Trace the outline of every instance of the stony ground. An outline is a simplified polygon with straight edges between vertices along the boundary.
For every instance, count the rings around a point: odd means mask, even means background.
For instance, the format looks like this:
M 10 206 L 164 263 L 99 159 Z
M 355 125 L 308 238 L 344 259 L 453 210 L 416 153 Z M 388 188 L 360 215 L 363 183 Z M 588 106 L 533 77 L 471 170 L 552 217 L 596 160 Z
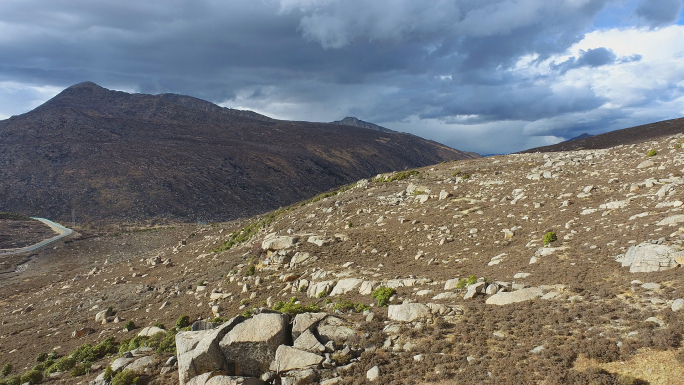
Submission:
M 190 226 L 102 235 L 92 230 L 32 258 L 23 272 L 5 276 L 0 282 L 0 365 L 11 363 L 16 374 L 31 368 L 38 353 L 53 351 L 63 356 L 85 343 L 97 343 L 112 335 L 117 342 L 134 337 L 140 330 L 124 331 L 126 320 L 144 328 L 161 322 L 169 330 L 182 314 L 192 320 L 226 318 L 250 311 L 255 315 L 293 297 L 302 305 L 312 305 L 348 323 L 358 337 L 341 342 L 327 353 L 325 364 L 318 365 L 315 382 L 350 384 L 370 383 L 367 375 L 378 374 L 374 383 L 391 384 L 455 383 L 462 384 L 545 384 L 682 383 L 684 355 L 680 347 L 684 290 L 679 264 L 684 256 L 683 167 L 682 136 L 600 150 L 514 155 L 445 163 L 402 174 L 389 174 L 357 183 L 351 188 L 263 218 L 203 226 Z M 178 384 L 179 378 L 170 353 L 159 353 L 136 367 L 143 379 L 156 384 Z M 72 378 L 67 372 L 50 379 L 56 383 L 87 383 L 99 375 L 113 357 L 98 360 L 88 375 Z M 265 224 L 254 236 L 229 248 L 221 246 L 255 222 Z M 395 289 L 388 308 L 380 307 L 370 293 L 383 286 Z M 305 380 L 278 373 L 284 383 Z M 553 231 L 556 240 L 544 245 L 544 235 Z M 111 307 L 111 313 L 96 322 L 96 315 Z M 346 348 L 347 360 L 331 358 Z

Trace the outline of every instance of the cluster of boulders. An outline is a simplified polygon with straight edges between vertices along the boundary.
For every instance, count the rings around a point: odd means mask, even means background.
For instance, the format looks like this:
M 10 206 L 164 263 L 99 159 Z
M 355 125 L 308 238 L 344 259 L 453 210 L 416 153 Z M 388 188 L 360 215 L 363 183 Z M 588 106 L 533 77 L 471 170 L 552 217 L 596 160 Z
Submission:
M 181 385 L 230 384 L 311 384 L 334 379 L 339 368 L 348 365 L 354 365 L 363 349 L 351 346 L 360 339 L 357 331 L 345 320 L 323 313 L 304 313 L 294 316 L 263 310 L 249 318 L 238 316 L 213 329 L 209 322 L 206 330 L 179 332 L 176 336 L 179 380 Z

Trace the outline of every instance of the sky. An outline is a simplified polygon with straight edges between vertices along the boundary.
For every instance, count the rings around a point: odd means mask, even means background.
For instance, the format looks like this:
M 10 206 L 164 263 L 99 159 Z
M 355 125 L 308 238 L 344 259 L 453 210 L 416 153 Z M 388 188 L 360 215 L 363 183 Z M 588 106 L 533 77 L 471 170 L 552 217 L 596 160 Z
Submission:
M 145 93 L 174 93 L 195 96 L 226 107 L 251 110 L 279 119 L 329 122 L 350 116 L 440 142 L 455 148 L 485 154 L 507 153 L 558 142 L 585 133 L 593 134 L 684 116 L 684 37 L 683 0 L 190 0 L 3 0 L 0 4 L 0 119 L 28 112 L 71 85 L 89 80 L 109 89 Z

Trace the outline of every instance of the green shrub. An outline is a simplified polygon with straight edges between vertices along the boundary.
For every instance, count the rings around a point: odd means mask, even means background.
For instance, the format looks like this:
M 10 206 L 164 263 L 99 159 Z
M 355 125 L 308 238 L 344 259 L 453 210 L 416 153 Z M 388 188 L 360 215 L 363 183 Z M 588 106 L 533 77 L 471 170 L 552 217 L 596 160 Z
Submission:
M 161 329 L 166 330 L 165 325 L 161 323 L 158 322 L 153 325 L 153 326 Z
M 89 372 L 91 365 L 90 363 L 82 363 L 84 364 L 79 364 L 73 368 L 70 374 L 71 377 L 79 377 L 84 375 L 89 374 Z
M 421 173 L 417 170 L 410 170 L 406 171 L 403 171 L 397 172 L 385 178 L 382 177 L 376 178 L 372 181 L 377 182 L 389 182 L 407 179 L 408 178 L 412 176 L 416 176 L 420 174 Z
M 347 312 L 353 310 L 360 313 L 366 310 L 369 310 L 369 307 L 367 305 L 360 303 L 354 303 L 348 300 L 344 300 L 339 302 L 334 305 L 333 310 L 338 310 L 342 312 Z
M 9 363 L 8 363 L 4 365 L 0 371 L 0 374 L 4 377 L 8 376 L 12 371 L 13 370 L 13 366 Z
M 470 174 L 462 174 L 461 177 L 463 180 L 466 180 L 470 178 L 471 177 Z
M 46 359 L 45 361 L 38 364 L 32 367 L 34 368 L 31 369 L 36 370 L 43 371 L 48 368 L 55 363 L 54 362 L 54 361 L 50 359 Z
M 326 291 L 322 291 L 317 294 L 317 298 L 323 298 L 327 296 L 328 296 L 329 293 Z
M 143 336 L 136 336 L 136 337 L 122 341 L 119 347 L 119 355 L 121 355 L 125 352 L 133 350 L 145 345 L 149 339 L 149 337 Z
M 70 356 L 77 362 L 90 362 L 94 361 L 94 355 L 93 348 L 91 344 L 83 344 L 74 351 Z
M 136 329 L 136 327 L 133 321 L 127 321 L 124 325 L 124 329 L 128 331 L 130 331 Z
M 253 265 L 250 265 L 245 274 L 245 276 L 253 276 L 255 274 L 256 270 L 256 265 L 252 264 Z
M 48 376 L 53 373 L 58 372 L 65 372 L 71 370 L 76 364 L 76 360 L 70 356 L 66 356 L 61 358 L 52 365 L 45 370 L 45 376 Z
M 414 190 L 413 195 L 414 196 L 422 195 L 425 194 L 425 191 L 421 190 Z
M 465 278 L 461 278 L 457 283 L 456 287 L 457 289 L 461 289 L 465 288 L 468 284 L 467 282 L 468 282 Z
M 114 376 L 114 372 L 111 366 L 107 366 L 104 371 L 103 378 L 106 381 L 110 381 Z
M 40 383 L 43 379 L 43 375 L 42 372 L 35 370 L 29 370 L 22 375 L 20 380 L 22 384 L 27 383 L 27 382 L 31 384 L 36 384 Z
M 220 317 L 216 317 L 210 320 L 210 322 L 217 324 L 222 324 L 228 321 L 229 320 L 228 318 Z
M 172 327 L 169 331 L 165 332 L 160 332 L 150 337 L 146 344 L 148 346 L 154 349 L 157 354 L 161 354 L 165 352 L 176 353 L 175 338 L 178 329 Z
M 240 314 L 244 317 L 247 318 L 251 318 L 253 314 L 252 311 L 253 310 L 247 309 Z
M 36 362 L 40 362 L 39 363 L 46 361 L 48 357 L 48 354 L 45 352 L 41 353 L 36 357 Z
M 4 383 L 7 385 L 20 385 L 22 384 L 20 376 L 13 376 L 4 380 Z
M 650 149 L 646 155 L 649 157 L 657 155 L 657 152 L 655 150 L 651 149 L 651 151 Z
M 557 239 L 556 233 L 551 231 L 544 234 L 543 239 L 543 243 L 545 246 L 551 243 L 556 241 Z
M 396 294 L 396 290 L 394 288 L 384 287 L 379 287 L 373 292 L 371 296 L 376 299 L 379 307 L 387 307 L 389 304 L 389 300 L 392 295 Z
M 134 371 L 127 369 L 119 373 L 114 376 L 111 381 L 111 385 L 137 385 L 139 382 L 139 378 Z
M 312 304 L 308 305 L 303 305 L 299 303 L 296 303 L 297 299 L 295 296 L 289 302 L 279 301 L 275 303 L 272 309 L 279 312 L 293 315 L 310 312 L 320 312 L 320 307 L 316 305 Z
M 181 329 L 190 326 L 190 319 L 188 315 L 181 315 L 177 320 L 175 324 L 176 329 Z
M 109 337 L 93 348 L 93 361 L 103 358 L 109 354 L 113 354 L 117 352 L 117 348 L 114 337 Z
M 466 282 L 466 286 L 474 284 L 477 282 L 477 277 L 474 275 L 470 275 L 467 280 Z

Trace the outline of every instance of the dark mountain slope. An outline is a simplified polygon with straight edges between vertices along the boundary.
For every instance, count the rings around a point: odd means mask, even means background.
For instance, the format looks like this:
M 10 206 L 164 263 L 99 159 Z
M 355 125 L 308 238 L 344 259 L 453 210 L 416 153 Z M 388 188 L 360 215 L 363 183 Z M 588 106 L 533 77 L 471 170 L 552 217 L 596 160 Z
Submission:
M 585 149 L 598 149 L 607 148 L 623 144 L 632 144 L 684 132 L 684 118 L 669 120 L 613 131 L 580 139 L 563 142 L 553 145 L 534 148 L 523 151 L 520 153 L 548 152 L 567 151 Z
M 170 94 L 156 95 L 130 94 L 108 90 L 91 83 L 82 83 L 69 88 L 33 111 L 0 122 L 0 210 L 70 222 L 73 208 L 79 223 L 103 223 L 157 221 L 164 219 L 190 221 L 198 219 L 224 220 L 253 215 L 298 201 L 343 184 L 379 173 L 433 164 L 446 160 L 476 157 L 408 134 L 378 132 L 366 129 L 322 123 L 279 121 L 252 112 L 227 109 L 196 98 Z
M 346 117 L 339 121 L 335 121 L 330 123 L 335 124 L 349 126 L 360 127 L 378 131 L 383 132 L 396 132 L 386 128 L 373 123 L 367 122 L 354 117 Z

